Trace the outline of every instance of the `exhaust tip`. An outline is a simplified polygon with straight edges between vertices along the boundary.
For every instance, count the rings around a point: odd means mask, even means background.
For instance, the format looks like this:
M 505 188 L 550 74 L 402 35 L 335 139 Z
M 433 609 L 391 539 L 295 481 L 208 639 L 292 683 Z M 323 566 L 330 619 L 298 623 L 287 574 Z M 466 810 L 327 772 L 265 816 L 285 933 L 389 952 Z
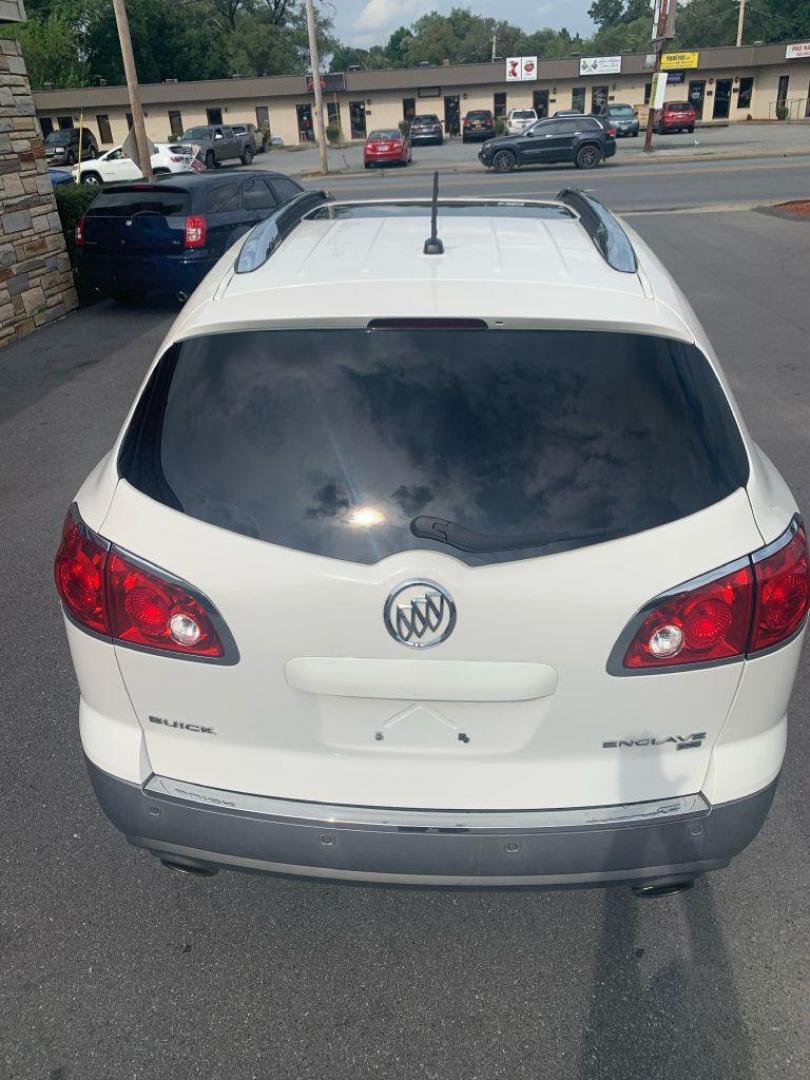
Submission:
M 217 874 L 218 868 L 210 865 L 190 860 L 184 860 L 172 858 L 160 858 L 160 861 L 163 866 L 179 873 L 202 877 L 211 877 Z
M 642 886 L 634 886 L 632 891 L 637 897 L 645 899 L 657 899 L 693 889 L 696 878 L 689 878 L 673 881 L 655 882 Z

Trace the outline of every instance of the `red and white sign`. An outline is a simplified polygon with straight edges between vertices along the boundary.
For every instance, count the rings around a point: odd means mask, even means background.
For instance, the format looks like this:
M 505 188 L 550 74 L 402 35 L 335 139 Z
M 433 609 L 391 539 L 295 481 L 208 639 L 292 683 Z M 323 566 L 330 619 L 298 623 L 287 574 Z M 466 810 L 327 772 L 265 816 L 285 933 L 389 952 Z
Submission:
M 510 57 L 506 59 L 506 81 L 528 81 L 537 80 L 538 76 L 538 60 L 536 56 L 525 56 L 523 57 Z
M 786 46 L 786 59 L 806 59 L 810 58 L 810 42 L 790 44 Z

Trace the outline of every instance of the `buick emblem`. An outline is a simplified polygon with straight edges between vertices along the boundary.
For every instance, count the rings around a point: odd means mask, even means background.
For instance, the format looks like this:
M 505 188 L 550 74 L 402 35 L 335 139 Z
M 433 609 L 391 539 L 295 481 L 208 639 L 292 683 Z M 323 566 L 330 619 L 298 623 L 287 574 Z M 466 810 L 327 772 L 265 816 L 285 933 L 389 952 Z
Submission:
M 416 648 L 426 648 L 434 646 L 445 640 L 453 630 L 456 620 L 456 606 L 447 592 L 435 582 L 423 580 L 402 582 L 389 595 L 386 601 L 383 615 L 386 628 L 393 638 L 402 644 Z

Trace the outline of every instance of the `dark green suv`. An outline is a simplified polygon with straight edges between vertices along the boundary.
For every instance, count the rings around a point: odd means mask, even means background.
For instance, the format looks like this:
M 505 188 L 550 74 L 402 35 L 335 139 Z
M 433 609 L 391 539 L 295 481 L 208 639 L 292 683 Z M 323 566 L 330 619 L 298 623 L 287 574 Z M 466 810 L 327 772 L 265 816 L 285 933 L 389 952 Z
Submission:
M 606 123 L 608 127 L 615 128 L 617 138 L 630 136 L 637 137 L 639 133 L 639 120 L 633 107 L 628 104 L 610 104 L 598 115 L 599 119 Z

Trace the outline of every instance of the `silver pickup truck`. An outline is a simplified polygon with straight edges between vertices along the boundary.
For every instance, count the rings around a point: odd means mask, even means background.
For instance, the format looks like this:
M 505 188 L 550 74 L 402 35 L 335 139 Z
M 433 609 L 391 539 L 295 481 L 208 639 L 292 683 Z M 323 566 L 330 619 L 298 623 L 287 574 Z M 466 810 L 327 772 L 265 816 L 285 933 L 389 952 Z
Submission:
M 182 136 L 182 141 L 193 143 L 200 147 L 199 156 L 204 160 L 208 170 L 217 167 L 225 160 L 240 159 L 243 164 L 250 165 L 254 155 L 253 141 L 250 133 L 236 135 L 230 126 L 216 125 L 207 125 L 187 129 Z

